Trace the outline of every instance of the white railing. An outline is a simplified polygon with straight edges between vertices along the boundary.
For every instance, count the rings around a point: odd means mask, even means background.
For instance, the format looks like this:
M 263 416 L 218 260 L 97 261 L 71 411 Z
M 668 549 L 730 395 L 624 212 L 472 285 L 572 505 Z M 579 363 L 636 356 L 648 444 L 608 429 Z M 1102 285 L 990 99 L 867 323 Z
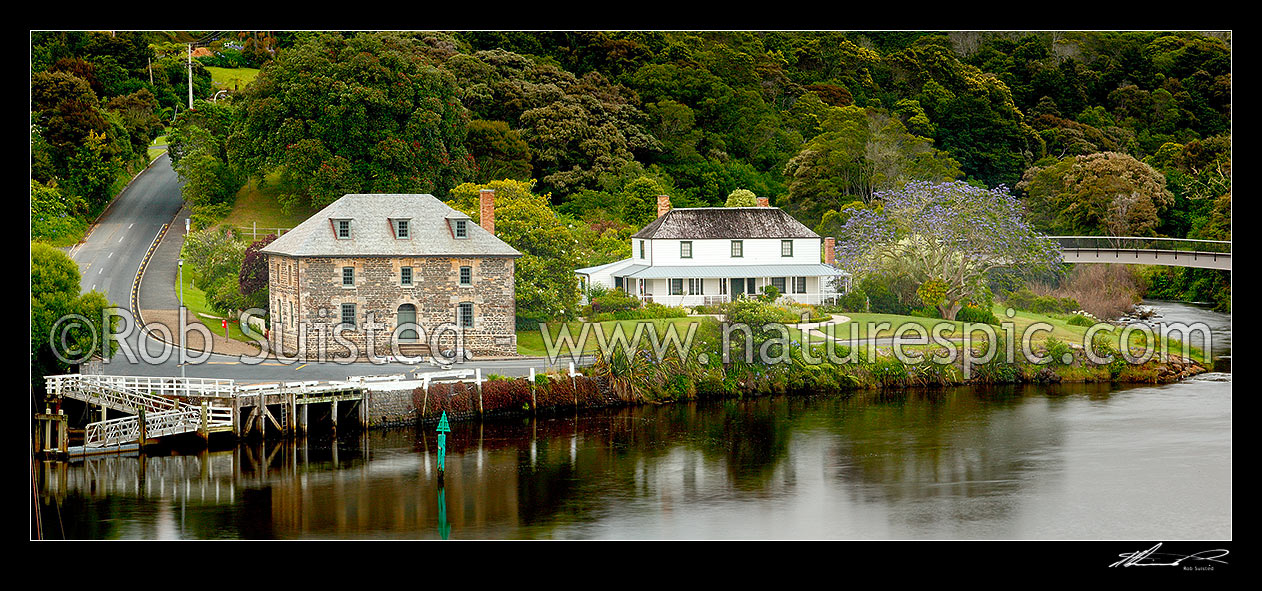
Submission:
M 700 294 L 666 295 L 642 294 L 636 296 L 645 302 L 655 302 L 666 306 L 677 307 L 689 307 L 703 305 L 716 305 L 731 301 L 731 295 L 706 295 Z M 829 292 L 818 292 L 816 293 L 781 293 L 782 299 L 798 303 L 816 305 L 827 303 L 837 298 L 840 294 Z M 749 294 L 745 297 L 755 297 L 755 294 Z
M 231 396 L 236 387 L 233 379 L 123 376 L 72 374 L 65 374 L 47 377 L 46 390 L 49 395 L 74 397 L 75 392 L 82 390 L 93 392 L 109 392 L 146 397 L 157 400 L 167 397 L 220 397 Z
M 179 407 L 175 400 L 150 394 L 138 387 L 140 379 L 117 376 L 84 376 L 77 374 L 64 375 L 48 376 L 46 383 L 46 392 L 51 396 L 62 396 L 104 406 L 111 409 L 134 414 L 142 410 L 153 413 L 173 410 Z
M 201 408 L 184 404 L 179 410 L 145 414 L 145 434 L 147 438 L 153 438 L 196 431 L 202 428 Z M 85 447 L 98 447 L 137 442 L 140 437 L 140 417 L 136 415 L 88 424 L 85 430 Z M 222 426 L 233 425 L 233 408 L 212 406 L 207 409 L 207 426 Z
M 140 421 L 137 415 L 88 424 L 85 433 L 85 447 L 98 447 L 136 442 L 140 437 Z M 200 410 L 196 408 L 184 408 L 179 410 L 147 414 L 145 418 L 146 437 L 158 437 L 194 431 L 201 427 Z
M 230 407 L 224 407 L 210 406 L 208 420 L 211 425 L 233 425 L 233 409 Z

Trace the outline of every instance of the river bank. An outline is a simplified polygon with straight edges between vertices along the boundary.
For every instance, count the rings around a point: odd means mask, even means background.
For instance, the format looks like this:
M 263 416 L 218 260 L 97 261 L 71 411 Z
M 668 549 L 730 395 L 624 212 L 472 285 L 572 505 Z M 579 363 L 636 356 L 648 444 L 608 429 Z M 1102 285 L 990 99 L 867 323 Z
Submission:
M 226 449 L 151 450 L 146 456 L 89 458 L 78 462 L 40 462 L 34 475 L 45 537 L 73 539 L 818 539 L 1230 539 L 1232 532 L 1232 374 L 1208 373 L 1162 385 L 1082 381 L 1084 372 L 1054 366 L 1062 382 L 928 387 L 850 388 L 840 394 L 753 395 L 634 404 L 614 400 L 618 407 L 563 407 L 560 390 L 535 395 L 538 409 L 495 413 L 505 419 L 453 421 L 447 444 L 445 478 L 438 479 L 436 432 L 412 413 L 413 389 L 373 398 L 394 403 L 402 428 L 338 431 L 285 440 L 245 441 Z M 1214 354 L 1230 354 L 1230 316 L 1187 305 L 1159 303 L 1168 322 L 1206 321 L 1214 331 Z M 497 391 L 518 389 L 497 378 L 484 384 L 484 411 Z M 457 394 L 450 387 L 421 393 L 421 405 L 436 404 L 434 394 Z M 460 390 L 465 408 L 477 408 L 477 389 Z
M 860 351 L 856 362 L 804 364 L 801 359 L 774 365 L 704 365 L 668 358 L 657 364 L 603 359 L 571 375 L 554 373 L 536 376 L 535 380 L 493 377 L 480 385 L 461 382 L 432 384 L 412 390 L 374 393 L 369 400 L 368 426 L 380 429 L 436 422 L 445 413 L 451 421 L 546 414 L 577 414 L 602 409 L 666 404 L 702 400 L 744 399 L 771 396 L 844 396 L 861 392 L 921 388 L 1071 383 L 1136 384 L 1169 384 L 1209 371 L 1205 366 L 1186 358 L 1153 359 L 1141 364 L 1130 364 L 1115 354 L 1112 364 L 1093 364 L 1081 348 L 1065 347 L 1043 353 L 1056 359 L 1048 363 L 1009 362 L 1000 355 L 986 363 L 973 366 L 967 379 L 962 361 L 947 366 L 926 361 L 916 364 L 905 363 L 891 355 L 866 359 Z M 1072 354 L 1073 360 L 1067 363 L 1059 356 Z

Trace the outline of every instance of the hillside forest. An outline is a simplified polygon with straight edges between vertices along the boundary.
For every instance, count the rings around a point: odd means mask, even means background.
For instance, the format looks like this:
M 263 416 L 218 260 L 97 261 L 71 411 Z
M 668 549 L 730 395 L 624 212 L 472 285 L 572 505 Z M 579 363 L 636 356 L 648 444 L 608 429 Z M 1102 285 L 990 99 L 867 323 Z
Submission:
M 198 227 L 212 227 L 230 211 L 242 186 L 261 183 L 285 208 L 311 210 L 352 192 L 432 193 L 477 217 L 472 198 L 480 187 L 497 188 L 497 225 L 524 256 L 518 308 L 525 321 L 574 316 L 579 298 L 573 269 L 629 257 L 629 236 L 655 216 L 655 195 L 668 194 L 675 206 L 723 206 L 738 189 L 770 200 L 822 235 L 833 235 L 856 210 L 882 208 L 881 195 L 913 181 L 963 181 L 985 190 L 1003 186 L 1019 198 L 1036 227 L 1047 234 L 1141 236 L 1231 240 L 1231 35 L 1184 32 L 715 32 L 213 32 L 36 32 L 32 34 L 32 239 L 57 243 L 80 232 L 144 160 L 145 146 L 164 132 Z M 1221 310 L 1230 307 L 1229 272 L 1153 267 L 1136 279 L 1148 297 L 1214 302 Z M 213 102 L 208 67 L 260 68 L 252 82 Z M 1055 288 L 1067 275 L 1028 277 L 1010 273 L 991 281 L 997 296 L 1034 282 Z M 193 64 L 194 109 L 187 109 L 187 41 L 209 47 Z

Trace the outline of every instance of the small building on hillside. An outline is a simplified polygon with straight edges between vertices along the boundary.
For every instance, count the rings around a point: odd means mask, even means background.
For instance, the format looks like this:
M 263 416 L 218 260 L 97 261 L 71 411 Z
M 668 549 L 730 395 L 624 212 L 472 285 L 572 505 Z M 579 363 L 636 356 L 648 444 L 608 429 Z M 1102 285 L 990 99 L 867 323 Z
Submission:
M 394 354 L 393 343 L 398 343 L 398 355 L 427 355 L 434 344 L 444 353 L 458 348 L 477 356 L 516 355 L 514 265 L 520 253 L 494 235 L 494 191 L 483 191 L 481 198 L 481 225 L 429 194 L 347 194 L 262 249 L 269 261 L 270 339 L 273 349 L 289 356 L 299 352 L 314 360 L 323 347 L 325 359 L 345 356 L 347 347 L 337 342 L 334 331 L 356 348 L 358 357 L 384 357 Z
M 759 207 L 713 207 L 672 209 L 667 196 L 658 196 L 658 218 L 631 237 L 632 256 L 623 261 L 576 270 L 585 293 L 594 285 L 626 291 L 643 299 L 671 306 L 691 306 L 723 303 L 746 294 L 760 294 L 765 286 L 775 286 L 785 298 L 801 303 L 819 304 L 837 297 L 848 289 L 849 274 L 834 266 L 834 239 L 821 237 L 779 208 L 770 207 L 766 198 L 759 198 Z

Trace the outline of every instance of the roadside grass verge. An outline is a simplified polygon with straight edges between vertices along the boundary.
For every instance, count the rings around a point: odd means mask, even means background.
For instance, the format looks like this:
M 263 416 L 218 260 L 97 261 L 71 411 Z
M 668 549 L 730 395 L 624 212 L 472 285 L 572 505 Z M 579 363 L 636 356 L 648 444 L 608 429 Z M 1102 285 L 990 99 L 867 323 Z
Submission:
M 204 291 L 196 286 L 195 273 L 186 267 L 183 274 L 183 301 L 188 310 L 190 322 L 194 320 L 203 324 L 213 333 L 222 336 L 223 332 L 220 320 L 225 316 L 215 311 L 207 302 Z M 243 334 L 236 319 L 229 318 L 228 338 L 246 343 L 255 344 L 254 340 Z M 177 272 L 175 287 L 177 297 L 180 293 L 180 276 Z M 177 340 L 179 335 L 173 335 Z
M 153 140 L 147 150 L 148 162 L 151 163 L 162 154 L 167 151 L 167 135 L 164 133 Z

